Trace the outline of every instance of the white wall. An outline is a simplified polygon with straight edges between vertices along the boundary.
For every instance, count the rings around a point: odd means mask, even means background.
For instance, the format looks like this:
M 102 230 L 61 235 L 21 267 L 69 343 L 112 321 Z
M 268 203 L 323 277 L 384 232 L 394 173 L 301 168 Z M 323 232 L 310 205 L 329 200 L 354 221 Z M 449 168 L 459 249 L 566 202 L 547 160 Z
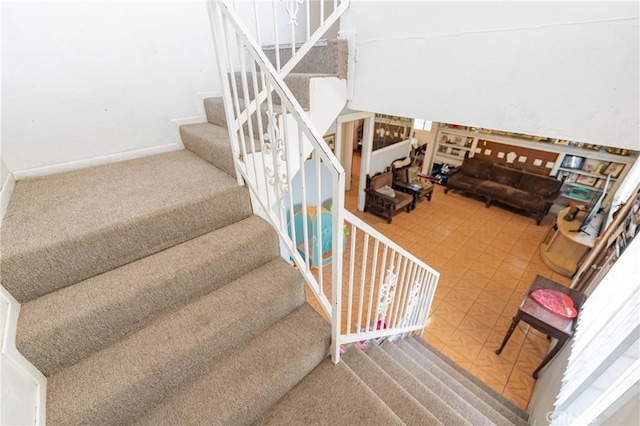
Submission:
M 369 167 L 368 174 L 372 175 L 376 173 L 384 171 L 388 167 L 389 167 L 394 160 L 409 156 L 411 147 L 409 139 L 372 152 L 370 165 Z
M 125 2 L 103 1 L 34 1 L 30 2 L 2 1 L 2 28 L 3 73 L 2 78 L 2 157 L 10 170 L 18 175 L 21 171 L 81 160 L 98 158 L 117 153 L 178 147 L 177 127 L 169 120 L 200 117 L 203 107 L 198 92 L 219 91 L 220 87 L 205 1 L 129 1 Z
M 355 28 L 357 32 L 357 50 L 355 97 L 349 108 L 456 123 L 635 149 L 639 149 L 639 47 L 638 2 L 436 2 L 354 1 L 341 23 L 341 30 Z

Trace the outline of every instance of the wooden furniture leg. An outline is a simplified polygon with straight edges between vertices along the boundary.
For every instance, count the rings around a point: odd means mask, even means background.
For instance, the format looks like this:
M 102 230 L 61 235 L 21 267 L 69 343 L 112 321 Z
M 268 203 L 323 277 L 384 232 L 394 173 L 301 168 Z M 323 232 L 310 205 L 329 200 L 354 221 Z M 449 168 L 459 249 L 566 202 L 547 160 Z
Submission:
M 552 349 L 546 356 L 540 364 L 533 373 L 532 377 L 537 380 L 539 371 L 546 366 L 546 365 L 557 353 L 563 347 L 567 340 L 567 338 L 560 338 Z
M 506 334 L 503 340 L 501 346 L 494 352 L 498 355 L 501 353 L 511 336 L 517 325 L 520 321 L 520 316 L 519 314 L 514 317 L 513 318 L 511 325 Z

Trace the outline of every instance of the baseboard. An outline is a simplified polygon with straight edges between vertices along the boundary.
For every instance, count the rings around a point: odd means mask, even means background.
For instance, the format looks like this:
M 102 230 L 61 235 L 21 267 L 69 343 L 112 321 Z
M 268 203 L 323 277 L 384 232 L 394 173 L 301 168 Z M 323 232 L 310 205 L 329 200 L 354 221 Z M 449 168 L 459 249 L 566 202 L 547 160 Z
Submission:
M 201 92 L 197 92 L 197 96 L 201 98 L 203 100 L 207 98 L 215 98 L 222 97 L 222 92 L 218 91 L 205 91 Z
M 175 119 L 169 121 L 177 127 L 188 124 L 205 123 L 207 119 L 203 116 L 193 116 L 191 117 L 187 117 Z
M 5 180 L 2 184 L 2 188 L 0 191 L 0 223 L 4 217 L 8 207 L 11 195 L 15 186 L 15 178 L 12 173 L 8 173 L 8 174 Z
M 1 342 L 0 361 L 2 365 L 2 378 L 0 382 L 1 393 L 0 418 L 0 424 L 22 424 L 41 425 L 45 424 L 46 402 L 46 390 L 47 384 L 46 377 L 38 370 L 16 349 L 15 340 L 20 304 L 4 287 L 0 287 L 0 336 Z
M 181 144 L 175 143 L 157 146 L 103 156 L 57 164 L 36 168 L 17 171 L 13 172 L 14 177 L 17 180 L 65 172 L 117 162 L 158 154 L 178 150 L 183 148 Z

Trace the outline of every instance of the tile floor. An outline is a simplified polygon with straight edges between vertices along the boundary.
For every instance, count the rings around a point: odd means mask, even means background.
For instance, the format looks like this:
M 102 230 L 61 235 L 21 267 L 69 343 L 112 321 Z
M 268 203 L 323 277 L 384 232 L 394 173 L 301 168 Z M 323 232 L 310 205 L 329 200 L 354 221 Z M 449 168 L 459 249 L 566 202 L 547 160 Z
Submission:
M 357 211 L 357 178 L 351 190 L 346 195 L 346 208 L 440 272 L 441 276 L 426 330 L 422 337 L 470 372 L 522 408 L 526 409 L 535 381 L 530 375 L 545 355 L 548 345 L 546 337 L 521 322 L 500 356 L 495 354 L 527 288 L 536 274 L 544 276 L 566 285 L 570 284 L 570 280 L 551 271 L 542 261 L 538 252 L 538 246 L 553 221 L 553 214 L 548 215 L 540 226 L 536 226 L 535 219 L 501 207 L 493 206 L 487 209 L 482 201 L 453 191 L 445 196 L 442 186 L 436 186 L 431 202 L 421 201 L 413 212 L 396 215 L 391 224 L 371 214 Z

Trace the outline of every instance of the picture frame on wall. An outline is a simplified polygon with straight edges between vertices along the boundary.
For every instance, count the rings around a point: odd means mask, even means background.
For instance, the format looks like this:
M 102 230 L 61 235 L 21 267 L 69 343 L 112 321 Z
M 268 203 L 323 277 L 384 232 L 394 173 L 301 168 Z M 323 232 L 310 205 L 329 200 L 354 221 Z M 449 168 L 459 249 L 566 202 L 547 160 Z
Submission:
M 331 134 L 324 135 L 323 138 L 328 147 L 333 151 L 334 151 L 335 147 L 335 133 L 331 133 Z
M 613 178 L 617 178 L 621 173 L 624 168 L 625 164 L 623 163 L 615 163 L 613 162 L 608 165 L 608 167 L 604 170 L 603 174 L 606 175 L 610 174 L 612 179 Z

